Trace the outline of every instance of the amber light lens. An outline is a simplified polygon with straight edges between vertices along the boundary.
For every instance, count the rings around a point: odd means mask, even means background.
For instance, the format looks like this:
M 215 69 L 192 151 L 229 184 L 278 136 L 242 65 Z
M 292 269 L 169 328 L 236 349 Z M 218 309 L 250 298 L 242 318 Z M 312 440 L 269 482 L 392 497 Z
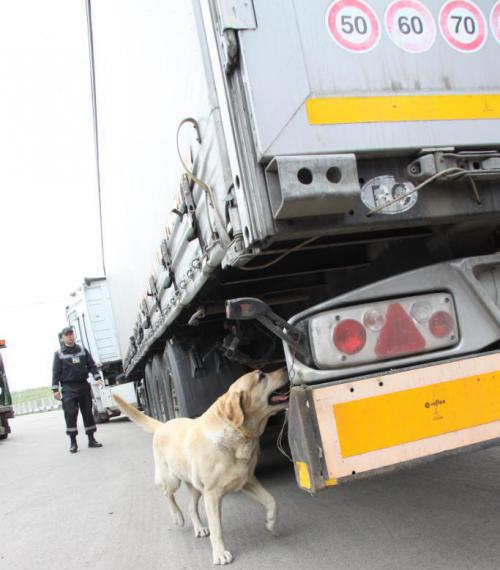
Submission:
M 365 345 L 366 341 L 366 332 L 364 326 L 359 322 L 353 319 L 345 319 L 336 326 L 333 333 L 333 341 L 336 348 L 341 352 L 348 355 L 352 355 L 361 351 Z

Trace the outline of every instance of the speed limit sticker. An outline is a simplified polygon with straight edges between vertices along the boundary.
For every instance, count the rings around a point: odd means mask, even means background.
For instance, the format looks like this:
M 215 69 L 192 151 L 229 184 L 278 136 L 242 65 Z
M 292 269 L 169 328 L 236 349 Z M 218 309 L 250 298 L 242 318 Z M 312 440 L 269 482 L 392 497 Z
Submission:
M 439 22 L 442 35 L 451 47 L 461 52 L 469 53 L 477 51 L 483 47 L 487 37 L 487 27 L 485 17 L 479 8 L 471 0 L 450 0 L 442 6 L 439 16 Z
M 328 9 L 326 15 L 326 24 L 331 36 L 338 45 L 344 49 L 351 52 L 360 53 L 367 52 L 373 49 L 379 43 L 381 32 L 381 27 L 377 16 L 373 9 L 367 3 L 362 0 L 335 0 Z
M 435 41 L 436 33 L 436 25 L 433 17 L 427 7 L 417 0 L 394 0 L 387 8 L 385 14 L 385 27 L 388 34 L 391 39 L 398 47 L 407 52 L 412 53 L 422 53 L 430 49 Z
M 500 0 L 498 0 L 492 9 L 490 16 L 490 23 L 492 32 L 496 40 L 500 43 Z

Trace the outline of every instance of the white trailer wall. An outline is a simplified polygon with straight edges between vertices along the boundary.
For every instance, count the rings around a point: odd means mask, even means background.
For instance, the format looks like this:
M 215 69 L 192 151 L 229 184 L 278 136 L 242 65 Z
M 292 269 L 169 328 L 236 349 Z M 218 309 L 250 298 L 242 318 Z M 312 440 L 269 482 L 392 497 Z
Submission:
M 136 317 L 139 301 L 145 293 L 148 276 L 164 233 L 164 229 L 178 189 L 182 170 L 176 152 L 176 133 L 179 122 L 188 115 L 199 119 L 208 116 L 210 110 L 204 73 L 191 2 L 187 0 L 123 0 L 119 2 L 105 0 L 92 3 L 100 157 L 105 264 L 122 355 L 124 356 Z M 183 156 L 188 154 L 189 143 L 194 141 L 194 130 L 187 127 L 183 147 Z

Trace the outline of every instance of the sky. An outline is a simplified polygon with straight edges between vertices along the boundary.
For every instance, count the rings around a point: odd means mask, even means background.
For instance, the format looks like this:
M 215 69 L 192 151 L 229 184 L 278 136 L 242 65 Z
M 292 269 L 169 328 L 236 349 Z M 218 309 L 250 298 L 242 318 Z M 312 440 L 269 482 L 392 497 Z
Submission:
M 100 242 L 97 182 L 94 149 L 86 18 L 84 0 L 18 0 L 0 3 L 0 145 L 0 337 L 8 342 L 2 353 L 10 386 L 13 391 L 50 385 L 53 354 L 58 347 L 57 334 L 65 324 L 65 307 L 70 301 L 70 293 L 79 287 L 84 277 L 103 275 Z

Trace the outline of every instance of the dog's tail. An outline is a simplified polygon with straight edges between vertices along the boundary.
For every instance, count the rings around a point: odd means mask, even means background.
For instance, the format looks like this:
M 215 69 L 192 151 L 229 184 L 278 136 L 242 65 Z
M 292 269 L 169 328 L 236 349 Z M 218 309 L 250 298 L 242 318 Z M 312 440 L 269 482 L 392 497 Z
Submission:
M 156 432 L 160 427 L 164 425 L 163 423 L 150 417 L 136 409 L 136 408 L 127 402 L 117 394 L 113 394 L 112 396 L 119 409 L 137 425 L 146 431 L 152 433 Z

